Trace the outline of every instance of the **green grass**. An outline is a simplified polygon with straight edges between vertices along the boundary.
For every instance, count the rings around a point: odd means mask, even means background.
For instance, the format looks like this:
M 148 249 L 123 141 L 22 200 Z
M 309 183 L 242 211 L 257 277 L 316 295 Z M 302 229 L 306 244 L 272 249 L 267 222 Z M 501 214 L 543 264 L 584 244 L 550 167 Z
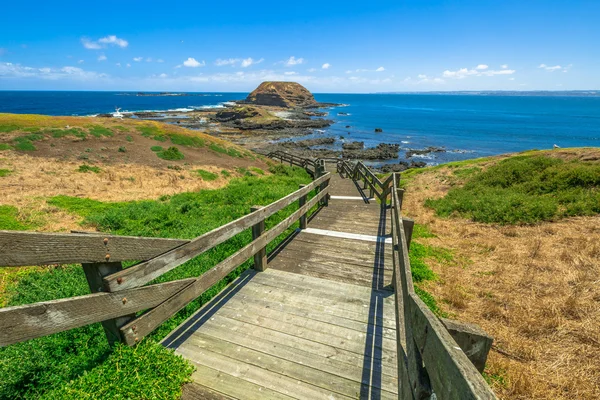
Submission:
M 7 176 L 12 173 L 12 171 L 8 169 L 0 169 L 0 177 L 4 177 Z
M 97 173 L 101 172 L 101 169 L 100 168 L 96 166 L 92 166 L 84 164 L 82 165 L 80 165 L 77 171 L 80 172 L 85 173 L 90 172 Z
M 169 136 L 173 144 L 185 146 L 192 147 L 200 148 L 205 146 L 205 140 L 199 137 L 188 135 L 184 135 L 172 133 Z
M 133 142 L 133 137 L 131 135 L 127 135 L 126 138 L 127 141 L 129 142 Z
M 0 230 L 26 230 L 34 227 L 30 224 L 19 220 L 18 215 L 18 211 L 16 207 L 5 205 L 0 205 Z
M 262 169 L 255 167 L 251 167 L 248 169 L 258 175 L 264 175 L 265 173 Z
M 61 138 L 67 136 L 72 136 L 84 139 L 87 137 L 87 133 L 82 130 L 78 128 L 69 128 L 71 129 L 67 129 L 53 130 L 43 132 L 45 133 L 49 133 L 51 134 L 53 138 Z
M 161 146 L 151 146 L 150 150 L 151 149 L 154 152 L 159 152 L 164 150 L 165 149 Z
M 209 147 L 212 151 L 222 154 L 226 154 L 232 157 L 236 157 L 243 158 L 244 156 L 241 152 L 234 148 L 226 148 L 215 143 L 211 143 Z
M 180 160 L 185 158 L 184 154 L 176 147 L 172 146 L 167 149 L 168 150 L 159 151 L 156 153 L 158 157 L 167 160 Z
M 199 169 L 195 171 L 203 180 L 208 181 L 212 181 L 217 179 L 218 177 L 218 175 L 214 173 L 200 169 Z
M 43 140 L 44 136 L 40 134 L 33 133 L 25 136 L 18 137 L 13 140 L 15 149 L 22 151 L 34 151 L 37 149 L 33 143 L 35 141 Z
M 0 398 L 149 398 L 178 398 L 180 385 L 191 373 L 189 365 L 157 343 L 160 340 L 221 290 L 244 270 L 252 265 L 252 260 L 248 260 L 238 269 L 179 312 L 135 348 L 117 347 L 113 350 L 109 349 L 100 323 L 0 348 Z M 158 200 L 112 203 L 59 195 L 49 200 L 49 204 L 82 217 L 86 227 L 92 226 L 103 232 L 126 235 L 177 238 L 193 238 L 249 213 L 251 206 L 268 204 L 296 190 L 299 184 L 311 182 L 304 169 L 284 167 L 271 170 L 273 175 L 261 177 L 245 177 L 233 179 L 225 188 L 166 196 Z M 81 266 L 74 265 L 37 270 L 22 277 L 7 287 L 7 307 L 85 294 L 90 293 Z M 156 282 L 199 276 L 252 240 L 251 233 L 247 230 L 160 277 Z M 296 203 L 267 219 L 266 224 L 268 230 L 298 208 Z M 298 226 L 296 224 L 267 247 L 270 251 Z
M 0 125 L 0 133 L 9 133 L 19 129 L 21 128 L 17 125 L 13 124 L 8 124 L 6 125 Z
M 231 173 L 230 172 L 226 170 L 222 170 L 221 173 L 222 176 L 226 178 L 230 177 L 231 175 Z
M 420 243 L 417 239 L 435 237 L 425 225 L 415 224 L 409 254 L 412 276 L 416 294 L 417 294 L 433 313 L 440 317 L 447 317 L 446 313 L 442 311 L 434 297 L 419 285 L 423 282 L 436 279 L 436 276 L 427 264 L 427 260 L 433 259 L 439 262 L 448 263 L 453 261 L 453 256 L 451 252 L 445 249 Z
M 109 129 L 99 125 L 93 125 L 88 127 L 89 129 L 89 133 L 95 137 L 99 138 L 100 137 L 104 136 L 106 137 L 110 137 L 114 136 L 114 133 Z
M 0 151 L 6 150 L 10 150 L 14 148 L 13 147 L 6 143 L 0 143 Z
M 145 137 L 151 138 L 155 140 L 163 142 L 167 140 L 167 138 L 165 135 L 158 127 L 154 126 L 141 126 L 137 127 L 138 131 Z
M 127 152 L 127 150 L 125 146 L 121 146 L 118 148 L 118 152 L 122 152 L 123 153 Z
M 571 216 L 592 215 L 600 213 L 600 165 L 576 161 L 569 161 L 537 155 L 520 155 L 503 160 L 483 171 L 471 170 L 464 186 L 451 189 L 444 198 L 426 201 L 426 206 L 434 209 L 437 215 L 442 217 L 461 216 L 479 222 L 505 224 L 532 224 L 544 221 L 552 221 Z

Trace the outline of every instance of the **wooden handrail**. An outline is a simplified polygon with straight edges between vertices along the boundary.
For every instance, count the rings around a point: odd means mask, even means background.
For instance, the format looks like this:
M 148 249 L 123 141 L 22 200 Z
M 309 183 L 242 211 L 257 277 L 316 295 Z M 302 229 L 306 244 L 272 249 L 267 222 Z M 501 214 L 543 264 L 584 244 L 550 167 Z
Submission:
M 120 236 L 100 234 L 88 234 L 48 233 L 13 231 L 0 231 L 0 266 L 23 266 L 56 264 L 79 263 L 114 262 L 132 260 L 148 260 L 189 242 L 189 240 Z
M 140 286 L 145 284 L 176 267 L 236 235 L 246 229 L 250 228 L 258 222 L 267 218 L 296 201 L 303 196 L 330 179 L 330 175 L 326 174 L 300 189 L 281 199 L 245 216 L 213 230 L 177 248 L 157 257 L 110 275 L 104 278 L 104 286 L 110 291 L 117 291 Z
M 0 231 L 0 265 L 16 266 L 21 265 L 65 263 L 82 263 L 92 294 L 81 296 L 0 309 L 0 346 L 6 345 L 98 322 L 102 323 L 110 343 L 120 339 L 132 344 L 149 333 L 180 309 L 201 294 L 255 254 L 262 252 L 269 243 L 307 213 L 315 205 L 328 203 L 330 173 L 326 173 L 300 189 L 266 206 L 190 241 L 186 240 L 132 237 L 82 233 L 66 234 Z M 300 208 L 270 230 L 258 233 L 249 244 L 199 277 L 141 287 L 150 281 L 251 227 L 264 224 L 265 219 L 297 201 Z M 147 260 L 124 270 L 121 266 L 121 260 Z M 310 201 L 306 201 L 308 194 L 315 189 L 318 193 Z M 134 313 L 151 309 L 136 319 Z M 266 262 L 259 268 L 266 269 Z
M 392 231 L 395 301 L 396 307 L 399 385 L 399 392 L 402 398 L 429 398 L 432 392 L 439 399 L 495 399 L 496 397 L 481 375 L 457 344 L 441 322 L 415 293 L 408 253 L 409 240 L 405 231 L 405 224 L 401 214 L 401 204 L 398 185 L 400 176 L 393 173 L 392 186 Z M 405 321 L 402 326 L 400 321 Z

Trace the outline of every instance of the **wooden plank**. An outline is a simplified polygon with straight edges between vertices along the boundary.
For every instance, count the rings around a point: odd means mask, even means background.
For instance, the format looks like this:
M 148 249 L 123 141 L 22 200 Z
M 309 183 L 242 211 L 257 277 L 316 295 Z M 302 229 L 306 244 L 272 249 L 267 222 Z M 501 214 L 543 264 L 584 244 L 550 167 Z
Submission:
M 376 263 L 378 268 L 383 268 L 393 271 L 391 256 L 391 251 L 389 257 L 383 250 L 379 256 L 377 262 L 374 255 L 367 257 L 360 257 L 357 253 L 356 257 L 352 254 L 337 252 L 332 252 L 328 250 L 316 249 L 306 246 L 293 246 L 289 245 L 280 253 L 287 257 L 309 261 L 321 262 L 326 264 L 330 262 L 342 263 L 348 265 L 355 265 L 360 267 L 373 269 Z
M 224 356 L 255 367 L 277 373 L 306 383 L 336 394 L 353 397 L 360 393 L 361 387 L 361 380 L 352 380 L 339 375 L 318 369 L 296 361 L 274 356 L 267 353 L 258 351 L 250 347 L 233 345 L 229 342 L 207 335 L 196 333 L 184 346 L 194 353 L 196 349 L 204 350 Z M 381 390 L 382 398 L 394 398 L 393 393 L 386 390 Z M 381 389 L 379 381 L 376 388 Z
M 187 286 L 194 282 L 194 279 L 181 280 L 132 289 L 118 293 L 98 293 L 76 297 L 11 307 L 0 308 L 0 346 L 11 344 L 103 321 L 128 315 L 160 304 Z
M 305 187 L 285 197 L 258 210 L 207 233 L 174 250 L 167 252 L 161 256 L 129 268 L 105 278 L 105 286 L 112 291 L 117 291 L 140 286 L 147 283 L 209 249 L 227 240 L 286 207 L 324 182 L 329 180 L 330 175 L 327 174 L 309 184 Z
M 192 375 L 192 380 L 215 391 L 224 393 L 226 395 L 236 399 L 247 400 L 294 400 L 294 397 L 287 396 L 259 385 L 254 384 L 245 380 L 198 363 L 193 363 L 196 370 Z
M 131 260 L 148 260 L 188 243 L 188 240 L 169 239 L 87 234 L 46 233 L 13 231 L 0 231 L 0 266 L 23 266 L 76 263 L 117 262 Z
M 290 361 L 350 380 L 366 384 L 370 382 L 363 378 L 364 369 L 369 370 L 369 375 L 381 375 L 380 386 L 375 381 L 371 384 L 390 392 L 395 392 L 397 382 L 395 369 L 389 368 L 383 369 L 379 363 L 375 363 L 372 370 L 373 363 L 367 357 L 367 362 L 361 365 L 360 357 L 352 362 L 345 362 L 327 357 L 306 352 L 301 347 L 295 346 L 295 342 L 290 342 L 286 345 L 270 341 L 270 336 L 258 339 L 246 334 L 242 331 L 226 329 L 219 330 L 214 327 L 207 329 L 203 327 L 191 336 L 185 345 L 190 346 L 195 344 L 198 337 L 210 337 L 230 343 L 230 347 L 241 346 L 285 360 Z
M 203 365 L 224 373 L 230 374 L 243 380 L 266 388 L 278 393 L 298 399 L 317 399 L 330 400 L 331 392 L 299 380 L 290 378 L 282 374 L 264 369 L 258 368 L 248 363 L 235 360 L 206 349 L 181 347 L 176 352 L 198 365 Z M 338 394 L 334 397 L 342 399 L 351 399 L 349 397 Z M 227 390 L 218 386 L 217 390 L 222 391 Z
M 327 194 L 327 190 L 319 193 L 303 206 L 277 225 L 211 269 L 198 278 L 184 290 L 158 306 L 122 327 L 121 332 L 126 342 L 131 345 L 148 334 L 182 308 L 226 276 L 241 264 L 255 254 L 287 229 L 323 197 Z M 138 328 L 135 331 L 131 329 L 134 325 Z M 261 209 L 257 213 L 265 210 Z
M 234 398 L 218 392 L 201 385 L 197 383 L 191 382 L 183 385 L 182 390 L 182 394 L 181 399 L 184 400 L 233 400 Z

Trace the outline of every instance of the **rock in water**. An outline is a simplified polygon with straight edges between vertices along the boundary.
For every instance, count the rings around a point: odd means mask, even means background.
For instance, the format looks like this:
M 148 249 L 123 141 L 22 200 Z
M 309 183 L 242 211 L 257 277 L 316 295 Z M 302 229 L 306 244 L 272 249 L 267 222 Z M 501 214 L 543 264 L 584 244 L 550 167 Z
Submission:
M 292 82 L 263 82 L 247 97 L 246 102 L 251 104 L 282 107 L 289 108 L 308 108 L 317 106 L 317 103 L 310 91 L 298 83 Z
M 383 132 L 382 128 L 375 128 L 375 132 L 377 133 L 381 133 Z

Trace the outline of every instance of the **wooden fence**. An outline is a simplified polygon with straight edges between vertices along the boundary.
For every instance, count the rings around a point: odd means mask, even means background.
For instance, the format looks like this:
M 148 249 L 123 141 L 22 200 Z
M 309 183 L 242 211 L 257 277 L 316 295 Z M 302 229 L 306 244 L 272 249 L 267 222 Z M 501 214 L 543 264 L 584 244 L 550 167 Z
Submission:
M 266 246 L 298 220 L 305 221 L 310 208 L 327 202 L 330 174 L 323 172 L 318 178 L 291 194 L 264 207 L 253 207 L 249 214 L 191 240 L 132 237 L 78 233 L 70 234 L 0 231 L 0 266 L 7 267 L 56 264 L 81 263 L 92 294 L 13 307 L 0 308 L 0 346 L 7 345 L 91 324 L 101 321 L 110 344 L 121 340 L 130 345 L 134 344 L 230 273 L 248 259 L 254 256 L 254 268 L 262 271 L 266 266 Z M 247 229 L 252 229 L 253 241 L 198 277 L 156 284 L 146 285 L 156 278 L 233 237 Z M 269 230 L 265 231 L 264 220 L 295 202 L 299 203 L 299 209 Z M 122 269 L 122 261 L 144 260 L 126 269 Z M 308 194 L 314 191 L 316 195 L 308 201 Z

